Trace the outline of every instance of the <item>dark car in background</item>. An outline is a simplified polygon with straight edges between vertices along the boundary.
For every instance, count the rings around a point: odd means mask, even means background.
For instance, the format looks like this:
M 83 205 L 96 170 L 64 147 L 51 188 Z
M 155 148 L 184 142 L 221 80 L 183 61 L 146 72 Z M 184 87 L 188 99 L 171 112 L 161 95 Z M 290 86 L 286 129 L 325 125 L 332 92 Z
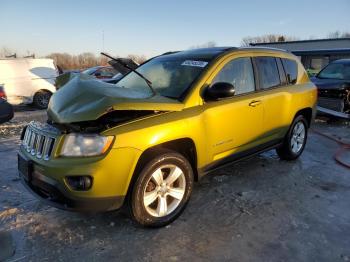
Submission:
M 65 72 L 58 77 L 57 77 L 55 82 L 55 86 L 57 90 L 59 89 L 65 84 L 77 75 L 81 73 L 89 75 L 96 78 L 97 80 L 109 83 L 115 83 L 122 77 L 115 78 L 116 76 L 121 74 L 116 69 L 111 66 L 97 66 L 89 68 L 88 68 L 82 71 L 76 70 L 70 70 Z
M 124 76 L 124 75 L 120 73 L 119 73 L 115 75 L 111 78 L 106 79 L 102 79 L 100 80 L 106 83 L 115 84 Z
M 6 95 L 3 86 L 0 85 L 0 124 L 1 124 L 8 121 L 12 119 L 14 114 L 13 109 L 13 108 L 6 100 Z
M 130 72 L 130 70 L 135 70 L 139 65 L 139 64 L 130 58 L 119 58 L 117 59 L 111 60 L 108 62 L 118 73 L 111 78 L 109 79 L 102 79 L 102 81 L 106 83 L 115 84 L 120 81 L 123 77 L 124 76 Z
M 116 69 L 110 66 L 95 66 L 97 67 L 92 67 L 87 69 L 81 72 L 95 77 L 98 79 L 109 79 L 119 73 Z
M 350 119 L 350 59 L 341 59 L 330 63 L 319 72 L 315 77 L 311 78 L 312 82 L 317 86 L 318 90 L 318 111 L 331 115 Z

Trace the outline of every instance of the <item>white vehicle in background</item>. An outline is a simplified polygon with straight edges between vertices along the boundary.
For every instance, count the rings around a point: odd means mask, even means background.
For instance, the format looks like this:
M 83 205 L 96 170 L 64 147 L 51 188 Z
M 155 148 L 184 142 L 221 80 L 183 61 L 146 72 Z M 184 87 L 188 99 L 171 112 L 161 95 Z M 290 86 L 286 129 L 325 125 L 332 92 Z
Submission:
M 6 93 L 8 102 L 13 105 L 26 104 L 32 104 L 36 107 L 42 109 L 47 108 L 51 96 L 56 90 L 55 85 L 55 80 L 58 75 L 58 71 L 52 59 L 15 58 L 11 59 L 0 59 L 0 85 L 3 86 Z

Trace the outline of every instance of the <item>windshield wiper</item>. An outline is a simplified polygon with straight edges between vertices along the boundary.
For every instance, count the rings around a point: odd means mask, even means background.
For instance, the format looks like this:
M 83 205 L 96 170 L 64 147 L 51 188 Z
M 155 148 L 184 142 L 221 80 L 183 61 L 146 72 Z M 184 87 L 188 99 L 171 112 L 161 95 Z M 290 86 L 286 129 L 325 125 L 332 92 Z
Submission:
M 144 80 L 147 84 L 150 89 L 154 97 L 157 94 L 153 87 L 152 86 L 152 82 L 149 80 L 135 69 L 132 68 L 125 63 L 120 59 L 116 58 L 114 58 L 102 52 L 100 54 L 105 56 L 115 61 L 123 66 L 128 69 L 135 73 Z

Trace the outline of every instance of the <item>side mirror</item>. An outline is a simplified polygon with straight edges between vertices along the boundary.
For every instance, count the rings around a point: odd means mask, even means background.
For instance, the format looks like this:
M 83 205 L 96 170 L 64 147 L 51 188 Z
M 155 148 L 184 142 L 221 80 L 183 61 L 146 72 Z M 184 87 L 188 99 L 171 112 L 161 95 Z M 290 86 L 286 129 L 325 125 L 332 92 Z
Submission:
M 213 85 L 207 88 L 204 94 L 204 99 L 207 101 L 214 101 L 234 96 L 235 92 L 234 86 L 230 83 L 224 82 L 218 82 Z

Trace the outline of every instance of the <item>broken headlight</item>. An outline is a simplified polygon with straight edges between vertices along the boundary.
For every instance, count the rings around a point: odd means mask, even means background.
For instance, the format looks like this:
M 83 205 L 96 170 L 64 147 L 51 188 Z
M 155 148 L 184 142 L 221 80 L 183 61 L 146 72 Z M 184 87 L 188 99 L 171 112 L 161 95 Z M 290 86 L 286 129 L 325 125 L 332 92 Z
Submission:
M 82 156 L 96 156 L 101 155 L 107 151 L 110 147 L 113 141 L 114 136 L 103 136 L 95 134 L 76 134 L 72 133 L 65 136 L 63 144 L 59 154 L 62 156 L 71 156 L 75 157 Z

